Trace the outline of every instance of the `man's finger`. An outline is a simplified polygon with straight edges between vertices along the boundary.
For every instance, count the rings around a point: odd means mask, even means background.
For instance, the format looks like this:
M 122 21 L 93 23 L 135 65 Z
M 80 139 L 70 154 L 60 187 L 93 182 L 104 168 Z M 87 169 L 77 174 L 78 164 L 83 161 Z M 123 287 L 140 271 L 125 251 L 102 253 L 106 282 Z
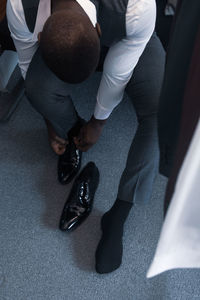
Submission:
M 81 138 L 79 137 L 74 137 L 73 140 L 76 145 L 79 145 L 81 142 Z
M 81 150 L 81 148 L 85 148 L 85 147 L 89 146 L 89 144 L 80 138 L 79 137 L 75 137 L 74 140 L 75 145 L 76 143 L 77 148 Z
M 89 150 L 89 147 L 90 149 L 92 145 L 90 144 L 84 144 L 82 145 L 78 145 L 77 148 L 83 152 L 85 152 Z
M 56 142 L 61 145 L 64 146 L 66 146 L 68 143 L 69 142 L 65 140 L 60 138 L 57 136 L 54 138 L 55 142 Z

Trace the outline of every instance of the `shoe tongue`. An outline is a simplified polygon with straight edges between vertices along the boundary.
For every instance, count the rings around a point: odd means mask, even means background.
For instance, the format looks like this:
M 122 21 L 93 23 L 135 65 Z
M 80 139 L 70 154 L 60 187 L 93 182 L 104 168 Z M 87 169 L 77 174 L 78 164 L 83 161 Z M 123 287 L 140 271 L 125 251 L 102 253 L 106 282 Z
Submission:
M 62 156 L 63 159 L 70 160 L 70 161 L 74 159 L 74 156 L 76 156 L 76 151 L 77 149 L 74 143 L 75 142 L 70 141 L 66 148 L 66 149 L 63 155 Z

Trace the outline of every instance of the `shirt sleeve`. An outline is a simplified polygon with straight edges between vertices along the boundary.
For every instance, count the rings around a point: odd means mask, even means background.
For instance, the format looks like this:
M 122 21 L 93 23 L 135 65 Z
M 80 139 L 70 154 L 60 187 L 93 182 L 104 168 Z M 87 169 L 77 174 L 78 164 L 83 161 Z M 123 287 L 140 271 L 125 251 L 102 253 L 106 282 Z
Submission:
M 151 36 L 155 28 L 156 12 L 156 5 L 154 0 L 134 1 L 129 1 L 126 17 L 126 26 L 127 36 L 116 44 L 110 47 L 104 63 L 103 73 L 97 95 L 97 100 L 94 113 L 94 117 L 97 119 L 107 119 L 113 110 L 122 100 L 125 88 L 132 75 L 133 71 Z
M 11 33 L 11 36 L 15 45 L 17 51 L 19 67 L 20 67 L 23 78 L 25 79 L 28 68 L 34 54 L 38 47 L 38 45 L 37 41 L 33 40 L 33 35 L 30 33 L 26 24 L 24 13 L 22 5 L 21 0 L 8 0 L 7 3 L 7 12 L 8 26 Z

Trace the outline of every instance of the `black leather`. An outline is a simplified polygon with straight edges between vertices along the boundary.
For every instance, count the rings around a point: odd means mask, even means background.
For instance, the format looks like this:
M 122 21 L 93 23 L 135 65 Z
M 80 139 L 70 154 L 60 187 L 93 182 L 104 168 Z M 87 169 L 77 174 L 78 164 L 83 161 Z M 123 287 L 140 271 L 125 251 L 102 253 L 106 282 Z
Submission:
M 99 171 L 97 167 L 93 162 L 89 162 L 85 167 L 80 174 L 76 179 L 73 185 L 72 189 L 66 202 L 61 216 L 59 227 L 62 231 L 70 231 L 74 229 L 78 226 L 87 218 L 90 213 L 92 209 L 94 197 L 99 181 Z
M 79 118 L 74 127 L 69 131 L 68 136 L 69 143 L 67 146 L 66 150 L 63 155 L 59 156 L 58 161 L 58 179 L 61 184 L 67 184 L 71 182 L 78 172 L 81 166 L 81 164 L 82 152 L 76 148 L 76 146 L 73 141 L 73 137 L 78 135 L 80 129 L 83 124 L 85 124 L 85 120 Z
M 78 172 L 80 168 L 81 164 L 82 152 L 76 148 L 76 147 L 73 141 L 70 141 L 69 144 L 68 146 L 67 144 L 67 148 L 63 155 L 59 156 L 58 163 L 58 178 L 59 182 L 63 184 L 67 184 L 71 182 Z

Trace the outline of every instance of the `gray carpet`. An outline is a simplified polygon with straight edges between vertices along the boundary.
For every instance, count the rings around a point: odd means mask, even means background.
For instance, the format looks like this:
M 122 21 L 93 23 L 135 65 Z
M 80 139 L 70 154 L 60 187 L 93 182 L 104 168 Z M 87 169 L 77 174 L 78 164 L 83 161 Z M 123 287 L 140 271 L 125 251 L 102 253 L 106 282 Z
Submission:
M 176 270 L 167 272 L 148 281 L 145 276 L 154 253 L 162 223 L 162 205 L 166 179 L 158 175 L 151 200 L 148 204 L 138 203 L 132 210 L 126 225 L 126 230 L 124 238 L 124 253 L 122 266 L 116 271 L 110 274 L 102 275 L 95 273 L 94 264 L 94 253 L 100 237 L 100 219 L 103 213 L 110 208 L 115 199 L 120 175 L 124 167 L 128 150 L 136 125 L 133 109 L 128 99 L 124 100 L 111 116 L 97 145 L 85 154 L 83 158 L 83 166 L 89 161 L 94 161 L 99 168 L 101 177 L 99 187 L 96 194 L 94 208 L 88 219 L 75 231 L 69 234 L 59 231 L 58 226 L 59 218 L 71 186 L 62 186 L 57 182 L 56 173 L 57 157 L 48 146 L 47 135 L 43 121 L 38 113 L 34 111 L 25 97 L 8 123 L 0 124 L 0 192 L 1 196 L 0 205 L 0 300 L 102 300 L 172 300 L 176 299 L 187 300 L 200 299 L 200 270 Z M 92 112 L 95 101 L 95 95 L 99 79 L 98 73 L 91 80 L 76 87 L 72 93 L 78 110 L 83 117 L 88 118 Z

